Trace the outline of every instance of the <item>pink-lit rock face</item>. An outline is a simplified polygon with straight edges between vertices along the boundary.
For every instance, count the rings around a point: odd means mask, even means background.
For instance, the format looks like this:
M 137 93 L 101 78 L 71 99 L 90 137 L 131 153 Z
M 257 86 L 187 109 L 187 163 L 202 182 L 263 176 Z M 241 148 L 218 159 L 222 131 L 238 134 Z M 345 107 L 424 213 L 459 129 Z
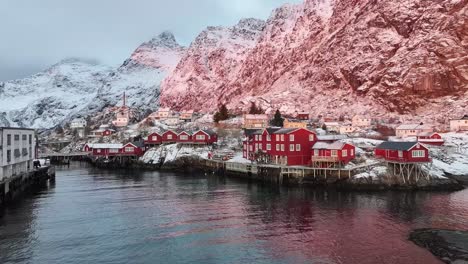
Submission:
M 285 112 L 308 111 L 318 114 L 333 114 L 370 112 L 377 114 L 393 112 L 403 114 L 419 114 L 426 113 L 459 115 L 468 110 L 466 104 L 468 97 L 468 0 L 443 0 L 439 1 L 411 0 L 382 1 L 378 0 L 308 0 L 301 5 L 286 5 L 274 11 L 265 25 L 259 22 L 254 27 L 249 23 L 247 29 L 238 25 L 232 28 L 210 28 L 202 33 L 192 45 L 175 70 L 162 84 L 161 104 L 179 109 L 191 109 L 211 111 L 220 103 L 227 103 L 231 109 L 246 109 L 252 100 L 271 112 L 278 108 Z M 450 101 L 451 110 L 444 106 Z

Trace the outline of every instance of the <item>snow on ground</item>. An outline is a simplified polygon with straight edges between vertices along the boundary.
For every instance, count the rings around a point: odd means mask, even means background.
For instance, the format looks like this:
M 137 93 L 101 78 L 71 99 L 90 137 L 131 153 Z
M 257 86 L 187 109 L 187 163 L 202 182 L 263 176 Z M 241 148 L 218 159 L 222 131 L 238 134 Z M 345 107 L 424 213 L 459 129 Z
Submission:
M 239 163 L 246 163 L 250 164 L 251 162 L 250 160 L 243 158 L 243 154 L 241 153 L 236 153 L 234 157 L 232 159 L 228 160 L 228 162 Z
M 371 168 L 367 171 L 354 175 L 354 178 L 358 179 L 363 178 L 378 178 L 383 177 L 387 175 L 387 167 L 385 166 L 377 166 Z
M 195 147 L 187 146 L 179 144 L 171 144 L 169 145 L 165 145 L 161 146 L 148 150 L 145 154 L 140 160 L 145 163 L 149 163 L 154 164 L 159 162 L 160 157 L 165 157 L 164 163 L 173 162 L 182 157 L 196 157 L 204 159 L 208 158 L 208 153 L 212 150 L 210 146 L 201 146 Z

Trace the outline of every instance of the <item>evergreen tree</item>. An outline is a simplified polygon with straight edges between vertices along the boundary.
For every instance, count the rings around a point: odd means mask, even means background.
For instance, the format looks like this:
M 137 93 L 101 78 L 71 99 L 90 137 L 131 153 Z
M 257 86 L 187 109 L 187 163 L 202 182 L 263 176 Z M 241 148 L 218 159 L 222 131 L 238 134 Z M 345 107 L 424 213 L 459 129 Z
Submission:
M 219 111 L 220 115 L 220 119 L 221 121 L 223 120 L 227 120 L 229 117 L 229 113 L 227 108 L 225 104 L 222 104 Z
M 257 107 L 255 103 L 256 102 L 252 102 L 249 110 L 249 114 L 264 114 L 264 110 L 260 107 Z
M 216 112 L 213 117 L 213 121 L 216 123 L 220 123 L 218 122 L 221 121 L 220 116 L 220 112 Z
M 271 121 L 272 122 L 270 122 L 272 126 L 283 127 L 284 119 L 281 114 L 279 110 L 276 110 L 274 117 Z
M 213 121 L 216 123 L 219 123 L 220 121 L 227 120 L 229 117 L 229 112 L 225 104 L 221 104 L 217 112 L 215 113 L 213 117 Z

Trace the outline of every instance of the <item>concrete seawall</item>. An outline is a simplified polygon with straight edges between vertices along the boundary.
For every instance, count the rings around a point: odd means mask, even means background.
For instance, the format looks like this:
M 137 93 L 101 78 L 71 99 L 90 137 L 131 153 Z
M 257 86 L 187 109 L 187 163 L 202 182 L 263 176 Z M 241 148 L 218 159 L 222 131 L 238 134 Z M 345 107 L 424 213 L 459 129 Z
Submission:
M 23 195 L 27 193 L 38 189 L 43 187 L 49 182 L 55 182 L 55 168 L 50 166 L 36 169 L 33 171 L 19 175 L 16 175 L 10 178 L 4 180 L 0 182 L 0 208 L 5 206 L 19 199 Z

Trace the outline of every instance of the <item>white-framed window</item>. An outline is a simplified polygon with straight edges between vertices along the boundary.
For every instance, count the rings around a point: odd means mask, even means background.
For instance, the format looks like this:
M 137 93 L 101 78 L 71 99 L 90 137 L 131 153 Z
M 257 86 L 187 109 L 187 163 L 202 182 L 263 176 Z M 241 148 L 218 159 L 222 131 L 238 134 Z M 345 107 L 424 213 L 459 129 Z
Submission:
M 289 138 L 290 141 L 293 142 L 294 142 L 295 138 L 294 135 L 290 135 Z
M 353 156 L 354 156 L 354 149 L 351 149 L 350 151 L 350 155 Z
M 255 135 L 255 141 L 258 141 L 258 135 Z
M 319 156 L 319 150 L 318 149 L 314 149 L 314 156 Z
M 183 140 L 188 140 L 188 138 L 189 140 L 188 135 L 180 135 L 180 139 Z
M 338 155 L 337 154 L 337 150 L 332 150 L 331 153 L 332 158 L 333 157 L 337 157 Z
M 294 151 L 295 149 L 295 148 L 294 144 L 290 144 L 290 151 Z
M 173 139 L 173 135 L 172 134 L 168 134 L 167 137 L 167 139 Z
M 155 141 L 157 141 L 158 137 L 156 136 L 152 136 L 152 140 Z
M 276 151 L 280 151 L 280 145 L 278 144 L 276 144 Z
M 347 157 L 348 155 L 348 154 L 347 150 L 343 150 L 342 153 L 342 157 Z
M 403 158 L 403 151 L 398 151 L 398 156 L 399 158 Z
M 315 135 L 311 134 L 309 136 L 309 141 L 314 141 L 314 136 Z
M 301 145 L 300 144 L 296 144 L 296 151 L 301 151 Z
M 97 149 L 97 153 L 101 153 L 101 149 Z
M 412 157 L 417 158 L 421 158 L 425 157 L 425 151 L 423 150 L 413 150 L 412 153 Z
M 271 144 L 267 144 L 267 146 L 266 146 L 268 151 L 272 150 L 271 149 Z
M 134 148 L 132 147 L 125 147 L 125 152 L 133 152 L 134 150 Z
M 282 134 L 281 137 L 281 141 L 284 141 L 285 139 L 284 134 Z
M 280 135 L 276 135 L 276 141 L 280 141 Z
M 111 149 L 110 148 L 109 153 L 118 153 L 119 151 L 119 149 Z
M 205 140 L 205 135 L 197 135 L 196 138 L 198 140 Z
M 249 147 L 249 151 L 251 151 L 252 153 L 253 149 L 253 145 L 250 145 Z
M 283 144 L 281 144 L 281 151 L 285 151 L 285 145 Z
M 259 149 L 259 144 L 257 142 L 255 145 L 255 151 Z
M 267 141 L 271 141 L 271 135 L 267 135 Z

